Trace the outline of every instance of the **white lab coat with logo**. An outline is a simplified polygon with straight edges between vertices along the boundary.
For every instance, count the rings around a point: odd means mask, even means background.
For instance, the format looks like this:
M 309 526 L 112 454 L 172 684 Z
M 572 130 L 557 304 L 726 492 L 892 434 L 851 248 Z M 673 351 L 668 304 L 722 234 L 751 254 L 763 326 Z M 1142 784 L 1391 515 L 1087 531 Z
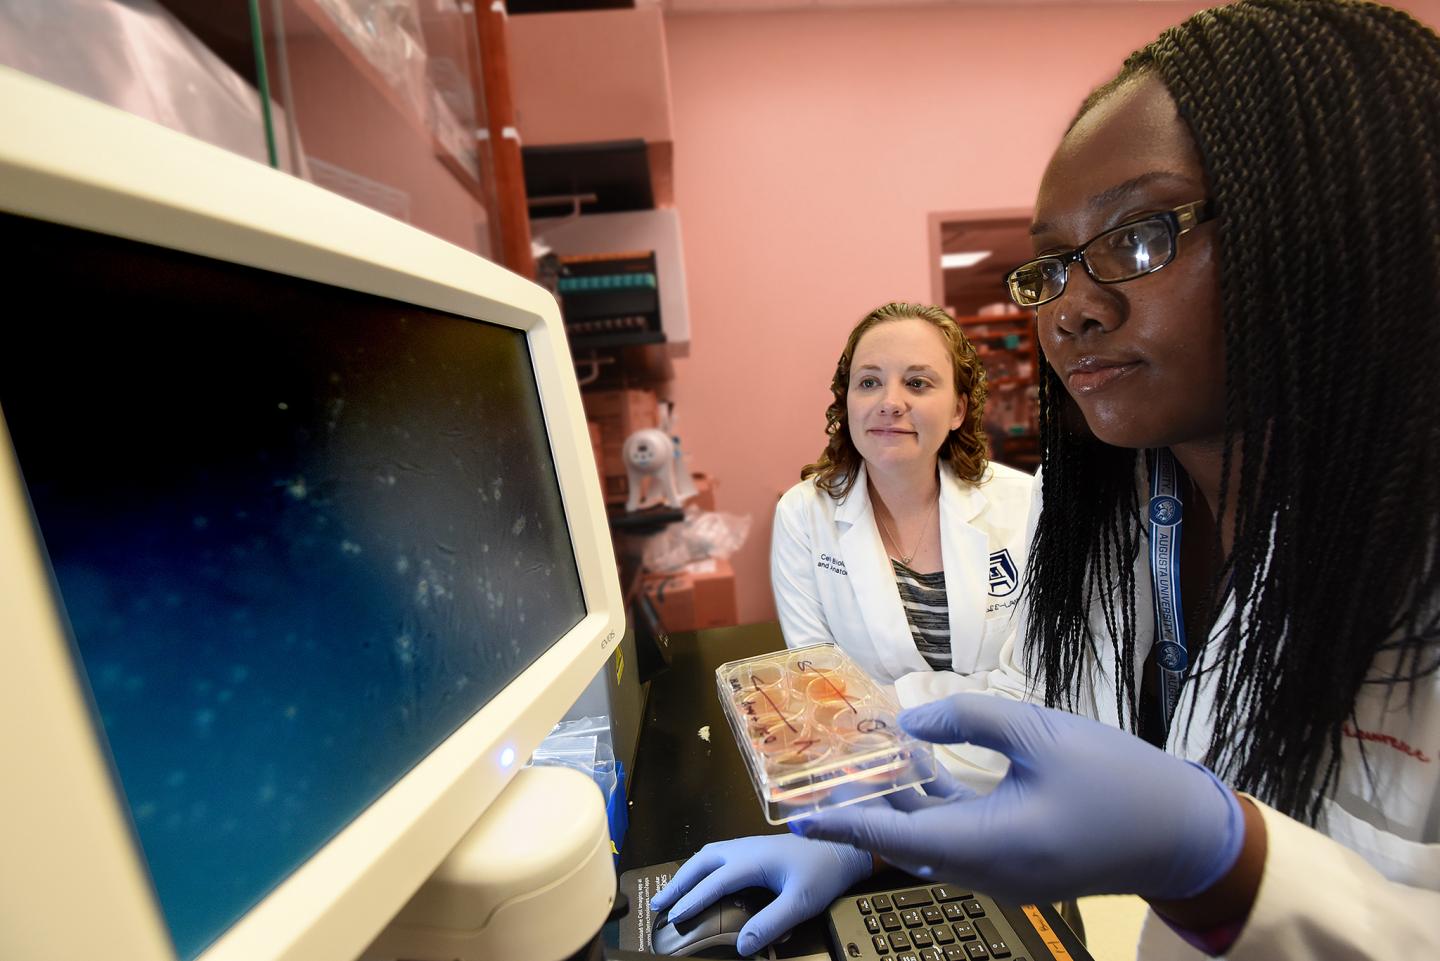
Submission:
M 1357 699 L 1355 720 L 1346 725 L 1337 790 L 1326 800 L 1317 831 L 1261 805 L 1269 839 L 1265 872 L 1249 922 L 1226 956 L 1233 959 L 1346 958 L 1440 958 L 1440 672 L 1415 681 L 1412 699 L 1400 688 L 1387 702 L 1385 685 L 1368 685 Z M 1196 706 L 1194 725 L 1174 724 L 1166 750 L 1175 755 L 1203 762 L 1212 727 L 1216 677 L 1213 671 L 1185 685 L 1174 717 L 1182 720 Z M 1098 603 L 1090 616 L 1099 656 L 1077 711 L 1118 727 L 1116 666 Z M 1016 655 L 1024 637 L 1023 616 L 995 671 L 957 680 L 960 686 L 1018 697 L 1027 695 L 1022 657 Z M 1186 944 L 1162 922 L 1151 915 L 1140 938 L 1139 958 L 1200 958 L 1207 956 Z M 1135 565 L 1136 611 L 1153 610 L 1148 551 L 1143 544 Z M 1138 677 L 1154 639 L 1153 617 L 1140 616 L 1133 663 L 1125 667 Z M 1042 482 L 1036 477 L 1031 524 L 1038 518 Z M 1139 478 L 1142 502 L 1148 500 L 1149 485 L 1142 459 Z M 1218 622 L 1228 622 L 1234 607 L 1223 610 Z M 1385 664 L 1377 661 L 1375 676 L 1383 676 Z
M 992 463 L 978 485 L 962 481 L 946 466 L 940 468 L 939 525 L 951 637 L 952 671 L 933 671 L 915 646 L 869 497 L 867 477 L 863 464 L 849 493 L 840 501 L 816 487 L 812 477 L 783 494 L 776 511 L 772 538 L 771 571 L 778 616 L 788 646 L 797 647 L 819 642 L 834 642 L 877 680 L 893 685 L 903 707 L 947 695 L 962 675 L 994 669 L 1015 623 L 1010 616 L 1017 607 L 1028 542 L 1025 538 L 1033 478 L 1019 471 Z

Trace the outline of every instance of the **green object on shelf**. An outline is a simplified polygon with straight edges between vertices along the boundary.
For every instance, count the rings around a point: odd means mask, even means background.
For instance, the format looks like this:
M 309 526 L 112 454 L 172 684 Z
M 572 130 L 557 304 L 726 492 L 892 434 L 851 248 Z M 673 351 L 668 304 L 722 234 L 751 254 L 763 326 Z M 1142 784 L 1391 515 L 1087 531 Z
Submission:
M 653 289 L 657 288 L 657 279 L 654 273 L 632 273 L 631 274 L 597 275 L 565 277 L 558 278 L 558 290 L 562 293 L 586 292 L 602 290 L 645 288 Z
M 1023 425 L 1017 425 L 1010 425 L 1007 433 L 1011 436 L 1025 436 L 1028 432 L 1028 428 Z
M 255 54 L 255 60 L 266 142 L 267 154 L 270 166 L 278 170 L 279 166 L 267 66 L 265 58 L 265 48 L 262 38 L 261 15 L 257 0 L 248 0 L 248 9 L 251 28 L 251 37 Z
M 1006 334 L 1003 342 L 1006 349 L 1017 349 L 1020 345 L 1020 334 Z

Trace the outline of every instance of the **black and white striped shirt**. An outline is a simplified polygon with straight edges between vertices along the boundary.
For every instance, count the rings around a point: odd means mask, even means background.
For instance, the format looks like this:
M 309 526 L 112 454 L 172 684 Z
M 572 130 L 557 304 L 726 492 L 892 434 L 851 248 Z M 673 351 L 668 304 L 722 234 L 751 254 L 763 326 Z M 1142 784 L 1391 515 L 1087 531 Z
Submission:
M 944 571 L 920 575 L 896 559 L 891 560 L 902 605 L 918 651 L 934 670 L 950 670 L 952 666 L 951 645 Z

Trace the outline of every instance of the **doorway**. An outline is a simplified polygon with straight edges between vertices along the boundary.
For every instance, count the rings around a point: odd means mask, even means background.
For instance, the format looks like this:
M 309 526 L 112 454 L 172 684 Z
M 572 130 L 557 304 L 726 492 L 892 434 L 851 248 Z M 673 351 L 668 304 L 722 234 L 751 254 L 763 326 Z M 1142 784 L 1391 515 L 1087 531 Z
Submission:
M 1009 301 L 1004 278 L 1012 268 L 1033 256 L 1029 232 L 1031 210 L 933 213 L 929 217 L 929 242 L 933 302 L 947 307 L 975 347 L 985 367 L 989 389 L 984 420 L 992 461 L 1032 472 L 1038 465 L 1038 352 L 1033 311 L 1022 311 Z

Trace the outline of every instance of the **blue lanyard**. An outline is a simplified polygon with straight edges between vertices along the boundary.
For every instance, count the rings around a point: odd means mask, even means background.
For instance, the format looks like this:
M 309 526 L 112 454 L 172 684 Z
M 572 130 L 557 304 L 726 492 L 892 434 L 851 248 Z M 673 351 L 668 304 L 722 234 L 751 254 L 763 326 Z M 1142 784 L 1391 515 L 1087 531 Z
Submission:
M 1156 659 L 1159 670 L 1162 723 L 1166 736 L 1177 704 L 1188 662 L 1179 573 L 1179 557 L 1183 508 L 1178 485 L 1179 468 L 1169 449 L 1161 448 L 1150 452 L 1151 477 L 1148 515 L 1150 536 L 1150 564 L 1156 632 Z

